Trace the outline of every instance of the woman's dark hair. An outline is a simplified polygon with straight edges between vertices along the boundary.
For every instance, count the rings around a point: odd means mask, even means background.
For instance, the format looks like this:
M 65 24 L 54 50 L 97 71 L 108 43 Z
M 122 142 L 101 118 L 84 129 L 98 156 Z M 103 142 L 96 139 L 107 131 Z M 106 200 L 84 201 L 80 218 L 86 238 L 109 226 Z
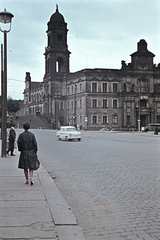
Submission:
M 24 122 L 26 123 L 23 123 L 23 126 L 24 130 L 28 130 L 30 128 L 30 124 L 28 122 Z

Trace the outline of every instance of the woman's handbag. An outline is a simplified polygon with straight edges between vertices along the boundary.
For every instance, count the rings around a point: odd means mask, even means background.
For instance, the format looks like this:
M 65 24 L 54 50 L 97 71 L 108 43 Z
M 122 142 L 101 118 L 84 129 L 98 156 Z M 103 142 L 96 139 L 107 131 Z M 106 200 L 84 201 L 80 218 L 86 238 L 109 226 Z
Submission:
M 35 171 L 36 169 L 37 171 L 40 166 L 40 160 L 39 162 L 38 157 L 36 157 L 36 158 Z
M 17 142 L 15 140 L 14 145 L 14 149 L 17 149 Z

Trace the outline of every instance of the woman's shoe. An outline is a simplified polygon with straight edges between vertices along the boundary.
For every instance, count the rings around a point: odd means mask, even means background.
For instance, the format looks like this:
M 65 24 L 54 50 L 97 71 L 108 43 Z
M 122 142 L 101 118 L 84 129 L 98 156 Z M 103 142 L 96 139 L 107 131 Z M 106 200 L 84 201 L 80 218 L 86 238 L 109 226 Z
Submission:
M 29 184 L 29 180 L 27 180 L 23 183 L 28 184 Z
M 33 185 L 34 184 L 33 179 L 30 179 L 30 184 Z

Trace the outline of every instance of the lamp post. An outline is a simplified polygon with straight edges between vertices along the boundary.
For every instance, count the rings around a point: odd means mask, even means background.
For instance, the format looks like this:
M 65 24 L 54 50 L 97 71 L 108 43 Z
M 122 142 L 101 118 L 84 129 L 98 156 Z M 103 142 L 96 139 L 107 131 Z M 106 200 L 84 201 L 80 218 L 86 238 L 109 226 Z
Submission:
M 55 125 L 56 129 L 58 129 L 58 125 L 59 115 L 59 103 L 60 93 L 55 93 Z
M 4 33 L 4 48 L 3 63 L 3 72 L 1 82 L 2 88 L 1 96 L 2 94 L 2 112 L 1 127 L 2 145 L 1 157 L 6 157 L 6 153 L 7 131 L 7 33 L 11 30 L 11 26 L 12 18 L 14 17 L 12 13 L 6 11 L 6 9 L 5 8 L 3 12 L 0 12 L 0 23 L 1 23 L 0 27 L 0 31 Z

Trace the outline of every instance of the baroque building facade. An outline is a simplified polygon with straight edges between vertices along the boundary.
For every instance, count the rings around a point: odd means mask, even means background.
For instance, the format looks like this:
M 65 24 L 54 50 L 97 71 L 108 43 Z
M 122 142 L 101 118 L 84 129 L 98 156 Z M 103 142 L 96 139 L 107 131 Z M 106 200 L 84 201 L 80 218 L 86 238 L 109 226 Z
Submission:
M 57 6 L 56 11 L 49 19 L 47 31 L 47 46 L 45 49 L 45 72 L 43 82 L 32 82 L 30 73 L 26 72 L 24 95 L 24 115 L 37 115 L 45 117 L 51 123 L 53 128 L 58 128 L 62 125 L 71 125 L 80 126 L 86 130 L 98 130 L 103 127 L 110 127 L 119 130 L 137 129 L 151 122 L 160 123 L 160 64 L 156 65 L 153 60 L 155 55 L 148 50 L 146 41 L 142 38 L 137 44 L 137 51 L 131 54 L 131 62 L 127 64 L 123 59 L 120 69 L 109 69 L 105 68 L 85 69 L 75 72 L 70 72 L 70 56 L 71 52 L 68 50 L 67 39 L 68 28 L 63 16 L 59 11 Z

